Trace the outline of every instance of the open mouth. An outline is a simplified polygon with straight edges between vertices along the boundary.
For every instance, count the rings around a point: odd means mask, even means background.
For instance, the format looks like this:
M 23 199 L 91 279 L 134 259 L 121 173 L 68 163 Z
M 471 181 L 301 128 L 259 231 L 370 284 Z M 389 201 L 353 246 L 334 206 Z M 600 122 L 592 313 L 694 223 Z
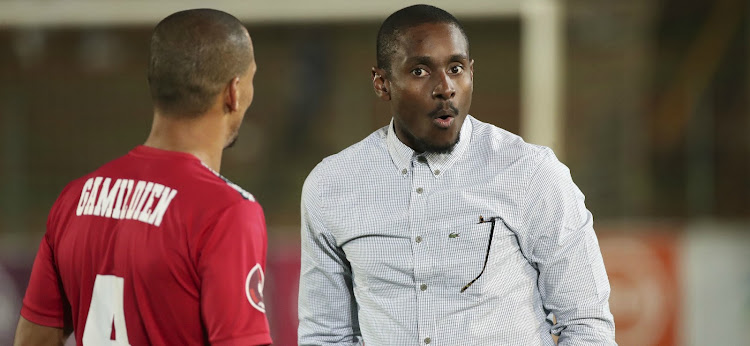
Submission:
M 446 129 L 450 127 L 454 122 L 455 118 L 458 114 L 458 110 L 453 104 L 449 102 L 445 102 L 438 105 L 436 109 L 429 114 L 433 120 L 433 124 L 440 128 Z
M 433 118 L 433 123 L 439 127 L 442 128 L 449 128 L 452 124 L 455 118 L 451 115 L 446 115 L 448 114 L 444 115 L 441 115 L 437 117 Z

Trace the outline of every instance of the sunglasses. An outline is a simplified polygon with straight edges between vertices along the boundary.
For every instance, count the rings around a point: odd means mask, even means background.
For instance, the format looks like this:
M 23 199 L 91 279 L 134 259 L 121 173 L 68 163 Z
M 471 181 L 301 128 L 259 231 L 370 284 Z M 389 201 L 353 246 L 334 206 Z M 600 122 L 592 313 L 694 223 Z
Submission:
M 465 291 L 482 276 L 486 268 L 491 248 L 492 239 L 493 239 L 495 225 L 497 220 L 504 222 L 501 217 L 497 217 L 485 218 L 480 215 L 478 224 L 487 223 L 491 223 L 491 226 L 488 243 L 486 254 L 483 266 L 481 271 L 476 278 L 475 278 L 470 282 L 463 286 L 460 291 L 462 293 Z

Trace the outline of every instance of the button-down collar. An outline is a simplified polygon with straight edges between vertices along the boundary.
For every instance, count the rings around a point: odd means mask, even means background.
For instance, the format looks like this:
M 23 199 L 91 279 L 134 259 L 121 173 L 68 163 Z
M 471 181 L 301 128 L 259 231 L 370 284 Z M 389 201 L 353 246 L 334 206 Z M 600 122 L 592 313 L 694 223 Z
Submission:
M 435 176 L 438 177 L 443 174 L 458 161 L 469 146 L 471 141 L 472 131 L 471 116 L 467 115 L 460 131 L 459 141 L 450 153 L 441 154 L 435 153 L 420 154 L 416 152 L 398 139 L 394 127 L 394 121 L 392 118 L 388 129 L 386 141 L 389 152 L 398 173 L 401 174 L 404 170 L 409 171 L 411 166 L 411 162 L 421 156 L 426 159 L 430 169 Z

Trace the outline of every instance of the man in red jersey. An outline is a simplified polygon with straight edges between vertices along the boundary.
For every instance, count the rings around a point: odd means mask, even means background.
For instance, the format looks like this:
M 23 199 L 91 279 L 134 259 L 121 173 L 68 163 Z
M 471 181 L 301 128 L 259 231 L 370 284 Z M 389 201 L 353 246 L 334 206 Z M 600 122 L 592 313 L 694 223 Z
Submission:
M 199 9 L 175 13 L 158 24 L 153 33 L 148 77 L 155 110 L 151 132 L 145 144 L 66 186 L 50 211 L 46 233 L 41 242 L 24 300 L 15 340 L 15 345 L 61 345 L 73 329 L 78 345 L 263 345 L 271 343 L 262 295 L 266 253 L 266 231 L 263 210 L 251 195 L 218 175 L 223 150 L 236 140 L 243 117 L 253 98 L 253 79 L 256 68 L 250 36 L 241 23 L 231 15 L 215 10 Z

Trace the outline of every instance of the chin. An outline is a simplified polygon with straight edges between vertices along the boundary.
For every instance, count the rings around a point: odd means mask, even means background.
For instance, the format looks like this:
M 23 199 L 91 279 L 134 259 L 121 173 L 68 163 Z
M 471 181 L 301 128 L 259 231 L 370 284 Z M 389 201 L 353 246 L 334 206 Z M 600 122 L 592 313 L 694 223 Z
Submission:
M 448 154 L 452 152 L 455 146 L 455 144 L 451 144 L 453 145 L 433 146 L 430 147 L 425 150 L 426 153 L 444 154 Z
M 233 147 L 236 143 L 238 139 L 238 137 L 234 137 L 229 143 L 225 145 L 224 149 L 227 149 Z
M 447 154 L 451 153 L 461 138 L 457 137 L 453 140 L 441 143 L 425 143 L 424 150 L 425 153 Z

